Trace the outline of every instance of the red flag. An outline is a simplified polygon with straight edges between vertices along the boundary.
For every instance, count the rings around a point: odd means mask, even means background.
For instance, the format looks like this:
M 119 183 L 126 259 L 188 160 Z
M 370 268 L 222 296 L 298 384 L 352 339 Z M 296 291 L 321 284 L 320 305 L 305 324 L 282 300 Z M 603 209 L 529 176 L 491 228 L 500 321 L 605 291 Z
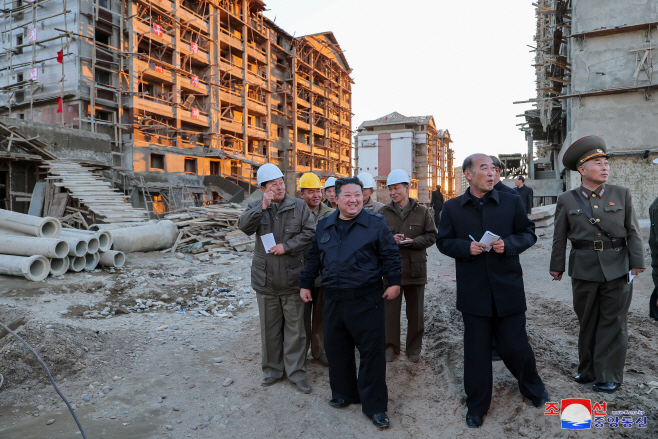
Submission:
M 63 49 L 59 51 L 57 53 L 57 62 L 63 64 Z
M 63 113 L 62 99 L 61 97 L 57 99 L 58 105 L 57 113 Z

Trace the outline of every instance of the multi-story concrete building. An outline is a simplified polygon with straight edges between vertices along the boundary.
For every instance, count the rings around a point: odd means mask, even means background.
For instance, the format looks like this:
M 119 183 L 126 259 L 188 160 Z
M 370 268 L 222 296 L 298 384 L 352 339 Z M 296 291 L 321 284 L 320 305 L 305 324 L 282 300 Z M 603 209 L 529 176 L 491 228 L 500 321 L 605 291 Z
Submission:
M 294 38 L 262 14 L 266 4 L 259 0 L 96 0 L 31 2 L 18 0 L 3 12 L 0 84 L 0 115 L 110 134 L 118 184 L 146 184 L 156 196 L 156 203 L 169 201 L 183 184 L 198 199 L 218 198 L 235 185 L 252 190 L 258 166 L 264 163 L 276 163 L 285 173 L 289 191 L 293 192 L 298 175 L 311 170 L 322 177 L 351 175 L 351 69 L 331 31 Z
M 608 147 L 611 169 L 609 183 L 629 187 L 632 191 L 637 212 L 640 217 L 648 217 L 648 208 L 658 192 L 658 181 L 652 162 L 658 155 L 658 140 L 655 127 L 658 116 L 658 101 L 655 94 L 658 89 L 658 76 L 653 76 L 653 55 L 656 51 L 652 41 L 657 35 L 658 12 L 656 1 L 634 2 L 631 8 L 624 2 L 608 0 L 576 0 L 566 1 L 540 0 L 536 2 L 537 28 L 535 43 L 537 48 L 535 61 L 537 94 L 530 100 L 536 108 L 525 112 L 526 123 L 522 128 L 529 142 L 529 186 L 533 187 L 535 196 L 553 196 L 580 185 L 581 179 L 579 173 L 565 171 L 561 161 L 565 150 L 575 141 L 589 134 L 604 137 Z
M 462 166 L 454 167 L 455 183 L 455 196 L 458 196 L 464 193 L 469 186 L 469 184 L 464 175 Z
M 356 164 L 355 173 L 370 172 L 384 189 L 386 178 L 391 169 L 404 169 L 412 179 L 411 194 L 423 203 L 429 203 L 432 191 L 436 184 L 440 184 L 444 192 L 450 197 L 454 195 L 453 152 L 449 145 L 452 141 L 448 130 L 437 130 L 433 116 L 422 116 L 408 117 L 394 112 L 378 119 L 363 122 L 358 128 L 355 138 L 356 152 Z M 383 202 L 388 201 L 388 193 L 384 190 L 377 190 L 378 201 Z

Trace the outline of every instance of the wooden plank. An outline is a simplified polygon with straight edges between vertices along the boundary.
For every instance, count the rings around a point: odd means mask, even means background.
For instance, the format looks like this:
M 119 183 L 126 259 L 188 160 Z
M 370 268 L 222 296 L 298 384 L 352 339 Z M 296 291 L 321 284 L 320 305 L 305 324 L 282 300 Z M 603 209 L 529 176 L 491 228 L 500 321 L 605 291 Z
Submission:
M 32 194 L 29 207 L 28 214 L 34 216 L 40 217 L 43 211 L 44 200 L 46 189 L 46 181 L 38 181 L 35 185 Z
M 68 193 L 56 193 L 54 196 L 52 201 L 49 207 L 49 213 L 45 216 L 49 216 L 57 218 L 64 216 L 65 207 L 68 201 L 69 195 Z

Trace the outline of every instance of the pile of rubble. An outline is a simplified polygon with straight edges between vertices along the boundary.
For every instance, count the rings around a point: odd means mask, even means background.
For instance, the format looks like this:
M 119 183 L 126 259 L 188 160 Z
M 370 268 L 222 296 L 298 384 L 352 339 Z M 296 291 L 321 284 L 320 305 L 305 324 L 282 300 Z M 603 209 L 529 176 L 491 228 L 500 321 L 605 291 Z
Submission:
M 233 203 L 228 205 L 212 205 L 187 208 L 184 212 L 174 213 L 165 216 L 165 220 L 171 220 L 179 229 L 179 234 L 174 245 L 165 251 L 175 252 L 190 253 L 196 256 L 209 256 L 215 253 L 226 253 L 231 250 L 240 251 L 253 251 L 255 239 L 237 229 L 237 222 L 244 209 L 240 205 Z

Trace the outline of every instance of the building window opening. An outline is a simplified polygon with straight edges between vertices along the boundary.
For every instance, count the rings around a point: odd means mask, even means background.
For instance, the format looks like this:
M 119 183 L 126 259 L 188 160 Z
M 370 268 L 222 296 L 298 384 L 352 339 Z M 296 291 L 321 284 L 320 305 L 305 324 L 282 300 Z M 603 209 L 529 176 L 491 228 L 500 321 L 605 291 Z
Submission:
M 153 153 L 150 156 L 150 160 L 151 162 L 150 167 L 153 169 L 160 169 L 164 170 L 165 168 L 165 156 L 161 154 L 157 154 Z
M 197 175 L 197 163 L 196 159 L 192 159 L 188 158 L 185 161 L 184 165 L 185 169 L 185 174 Z

